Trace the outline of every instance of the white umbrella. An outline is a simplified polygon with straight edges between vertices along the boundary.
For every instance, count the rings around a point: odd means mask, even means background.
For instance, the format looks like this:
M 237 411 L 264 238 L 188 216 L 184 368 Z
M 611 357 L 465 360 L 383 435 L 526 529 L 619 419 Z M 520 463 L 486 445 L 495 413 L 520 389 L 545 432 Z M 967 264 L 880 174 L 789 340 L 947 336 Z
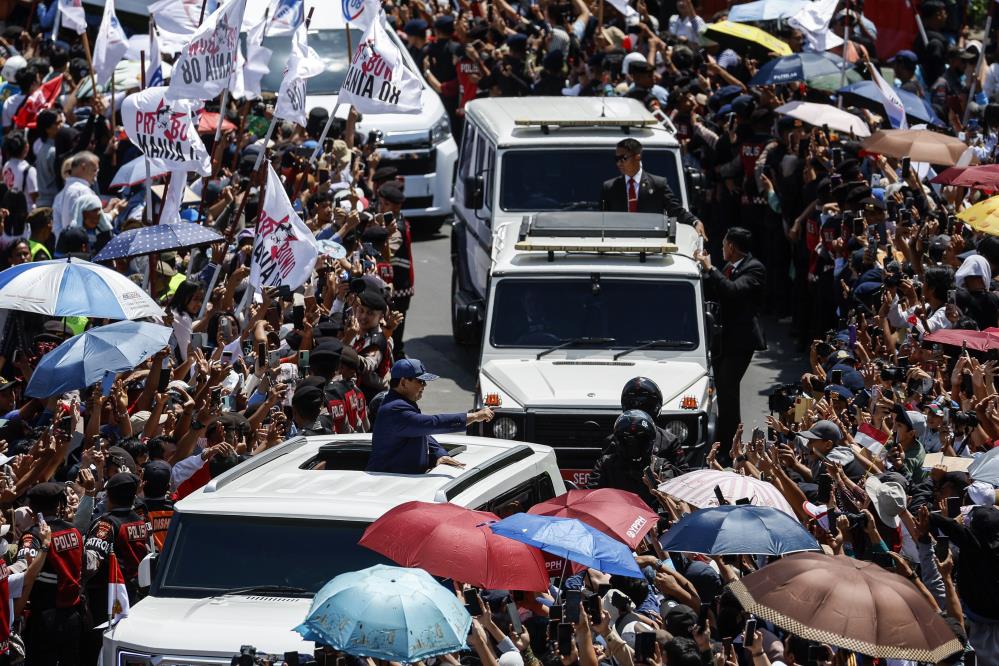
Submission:
M 29 312 L 53 316 L 80 316 L 121 320 L 163 316 L 163 311 L 149 295 L 130 279 L 114 270 L 88 261 L 69 258 L 19 264 L 0 272 L 0 308 Z
M 109 186 L 110 188 L 130 186 L 136 185 L 145 181 L 147 177 L 144 157 L 140 156 L 121 166 L 115 174 Z M 155 160 L 151 160 L 149 168 L 149 177 L 156 178 L 169 173 L 169 170 L 161 166 L 157 166 Z
M 870 131 L 863 119 L 829 104 L 820 104 L 808 102 L 795 101 L 782 105 L 776 109 L 777 113 L 791 117 L 816 127 L 827 126 L 831 129 L 844 133 L 851 133 L 858 137 L 870 137 Z

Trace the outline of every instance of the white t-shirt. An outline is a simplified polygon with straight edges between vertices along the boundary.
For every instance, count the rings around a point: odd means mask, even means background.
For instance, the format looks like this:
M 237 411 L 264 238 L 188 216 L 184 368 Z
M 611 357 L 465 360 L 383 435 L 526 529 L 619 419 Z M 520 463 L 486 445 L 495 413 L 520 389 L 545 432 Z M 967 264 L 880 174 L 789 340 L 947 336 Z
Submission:
M 5 186 L 11 191 L 24 193 L 28 211 L 33 210 L 35 196 L 38 192 L 36 169 L 23 159 L 13 158 L 4 163 L 2 170 L 2 176 Z
M 2 109 L 2 115 L 0 115 L 0 120 L 4 129 L 9 128 L 13 123 L 14 116 L 19 108 L 26 95 L 20 93 L 7 98 L 4 102 Z

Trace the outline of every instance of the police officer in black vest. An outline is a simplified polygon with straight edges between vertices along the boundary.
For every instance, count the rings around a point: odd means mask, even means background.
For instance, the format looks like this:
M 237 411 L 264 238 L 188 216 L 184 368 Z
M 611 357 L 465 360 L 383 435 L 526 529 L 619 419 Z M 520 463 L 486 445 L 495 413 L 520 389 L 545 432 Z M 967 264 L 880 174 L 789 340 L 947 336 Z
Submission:
M 395 219 L 386 225 L 390 235 L 388 243 L 392 253 L 390 262 L 393 270 L 392 284 L 393 288 L 390 309 L 401 313 L 405 316 L 410 306 L 415 286 L 415 274 L 412 253 L 412 241 L 410 224 L 401 213 L 405 197 L 401 188 L 393 180 L 380 186 L 378 190 L 378 205 L 382 214 L 391 213 Z M 392 333 L 394 361 L 405 357 L 405 346 L 404 341 L 405 317 Z

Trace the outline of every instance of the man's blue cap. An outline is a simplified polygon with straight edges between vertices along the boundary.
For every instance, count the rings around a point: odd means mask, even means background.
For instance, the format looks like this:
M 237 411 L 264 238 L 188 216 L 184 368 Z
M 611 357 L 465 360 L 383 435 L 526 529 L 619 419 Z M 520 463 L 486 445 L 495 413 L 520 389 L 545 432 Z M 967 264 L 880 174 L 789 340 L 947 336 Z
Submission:
M 434 22 L 434 27 L 436 30 L 447 31 L 453 31 L 455 22 L 453 16 L 449 15 L 441 15 Z
M 888 60 L 889 63 L 899 59 L 902 59 L 914 64 L 918 62 L 918 57 L 913 51 L 909 50 L 901 50 Z
M 527 41 L 527 36 L 522 33 L 514 33 L 508 37 L 506 41 L 506 45 L 512 48 L 515 47 L 521 48 L 526 47 Z
M 425 37 L 428 26 L 427 22 L 422 19 L 411 19 L 405 23 L 403 30 L 407 35 L 421 37 Z
M 406 378 L 413 379 L 418 379 L 429 382 L 438 379 L 438 376 L 427 372 L 421 361 L 411 358 L 405 358 L 397 361 L 393 364 L 390 375 L 393 380 Z

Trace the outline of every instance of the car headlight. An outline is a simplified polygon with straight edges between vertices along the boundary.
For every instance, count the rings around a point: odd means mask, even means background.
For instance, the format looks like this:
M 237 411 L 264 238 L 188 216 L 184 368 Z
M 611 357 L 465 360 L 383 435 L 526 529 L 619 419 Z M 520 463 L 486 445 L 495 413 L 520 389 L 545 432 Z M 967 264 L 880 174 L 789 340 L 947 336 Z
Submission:
M 438 144 L 446 140 L 451 134 L 450 122 L 445 114 L 430 128 L 430 140 L 432 144 Z
M 502 416 L 495 419 L 492 424 L 492 431 L 495 438 L 511 440 L 515 438 L 518 432 L 517 424 L 512 417 Z
M 117 654 L 117 666 L 151 666 L 152 662 L 152 655 L 124 650 L 119 650 Z
M 671 420 L 665 424 L 664 428 L 678 439 L 680 443 L 686 443 L 689 433 L 689 428 L 683 421 L 677 420 Z

